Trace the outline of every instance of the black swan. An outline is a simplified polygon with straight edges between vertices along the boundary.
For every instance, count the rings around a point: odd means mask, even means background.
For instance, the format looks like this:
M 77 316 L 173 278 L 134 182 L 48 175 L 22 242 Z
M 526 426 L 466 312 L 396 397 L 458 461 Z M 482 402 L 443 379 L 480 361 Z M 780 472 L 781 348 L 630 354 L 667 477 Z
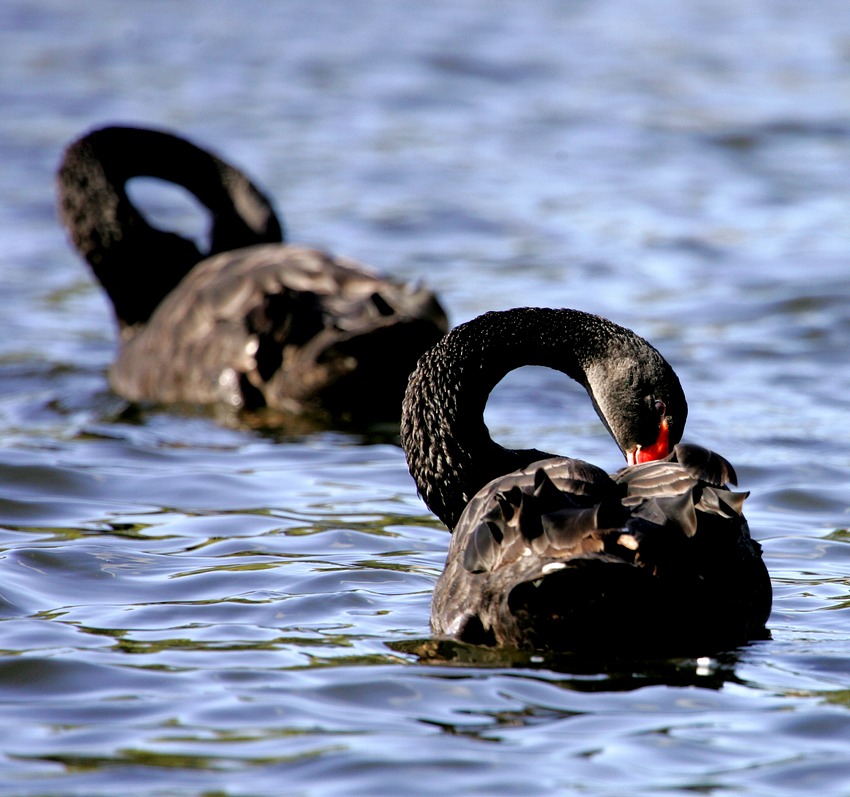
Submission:
M 559 651 L 654 651 L 678 655 L 699 655 L 765 637 L 772 588 L 758 542 L 751 539 L 741 507 L 748 493 L 731 492 L 725 484 L 737 482 L 734 470 L 724 458 L 698 446 L 679 444 L 687 415 L 687 402 L 675 372 L 654 347 L 631 331 L 599 317 L 571 309 L 522 308 L 488 313 L 455 328 L 419 360 L 405 394 L 401 427 L 402 443 L 412 475 L 426 504 L 453 532 L 446 565 L 434 591 L 431 619 L 433 633 L 471 643 Z M 592 464 L 535 450 L 506 450 L 491 439 L 482 415 L 490 392 L 509 371 L 524 365 L 546 366 L 563 372 L 584 386 L 600 418 L 624 454 L 629 465 L 611 476 Z
M 304 247 L 284 244 L 281 226 L 268 199 L 242 172 L 192 143 L 160 130 L 107 126 L 86 135 L 68 146 L 58 172 L 59 212 L 77 250 L 86 259 L 111 300 L 121 333 L 120 352 L 109 374 L 112 389 L 129 400 L 162 403 L 223 404 L 241 408 L 269 407 L 289 412 L 318 410 L 336 415 L 397 420 L 406 381 L 421 353 L 438 341 L 448 328 L 446 316 L 432 291 L 379 276 L 358 263 Z M 211 212 L 210 251 L 202 253 L 192 241 L 150 225 L 128 198 L 126 182 L 138 176 L 154 177 L 186 188 Z

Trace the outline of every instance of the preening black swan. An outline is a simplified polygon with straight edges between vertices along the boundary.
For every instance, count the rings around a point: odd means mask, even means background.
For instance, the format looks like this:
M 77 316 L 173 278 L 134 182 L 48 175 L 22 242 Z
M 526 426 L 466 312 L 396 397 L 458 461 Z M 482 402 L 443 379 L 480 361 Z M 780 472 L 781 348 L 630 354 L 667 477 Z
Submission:
M 121 349 L 109 375 L 113 390 L 130 400 L 164 403 L 224 404 L 249 408 L 266 406 L 290 412 L 316 409 L 359 417 L 397 419 L 406 381 L 419 356 L 448 329 L 446 315 L 431 291 L 380 276 L 356 262 L 308 248 L 284 244 L 281 226 L 267 197 L 239 170 L 190 142 L 163 131 L 126 127 L 107 127 L 88 134 L 68 146 L 58 172 L 59 212 L 77 250 L 88 262 L 112 302 L 121 333 Z M 211 212 L 210 251 L 202 253 L 192 241 L 150 225 L 127 196 L 126 182 L 142 175 L 184 186 Z
M 473 643 L 550 650 L 592 650 L 655 651 L 678 655 L 698 655 L 765 637 L 772 588 L 758 542 L 752 540 L 741 508 L 748 493 L 731 492 L 725 484 L 737 482 L 733 468 L 723 457 L 697 446 L 680 444 L 688 407 L 675 371 L 651 345 L 631 331 L 599 317 L 571 309 L 522 308 L 488 313 L 455 328 L 419 360 L 404 397 L 401 433 L 410 471 L 426 504 L 453 532 L 446 566 L 435 588 L 431 618 L 433 633 Z M 533 450 L 508 450 L 492 441 L 482 415 L 491 390 L 509 371 L 524 365 L 543 365 L 563 372 L 585 387 L 599 416 L 626 457 L 628 465 L 611 476 L 590 463 Z

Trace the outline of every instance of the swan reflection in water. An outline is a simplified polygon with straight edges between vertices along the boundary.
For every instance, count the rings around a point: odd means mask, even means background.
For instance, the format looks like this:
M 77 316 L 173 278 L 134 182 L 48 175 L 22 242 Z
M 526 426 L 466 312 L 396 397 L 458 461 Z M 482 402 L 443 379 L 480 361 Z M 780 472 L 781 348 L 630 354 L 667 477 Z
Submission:
M 686 657 L 644 655 L 602 648 L 596 653 L 585 651 L 540 651 L 473 644 L 446 637 L 435 637 L 427 639 L 408 639 L 388 642 L 389 649 L 406 656 L 415 656 L 419 664 L 435 667 L 438 676 L 442 667 L 470 670 L 470 677 L 485 676 L 491 669 L 508 669 L 529 678 L 545 677 L 545 682 L 576 692 L 627 692 L 655 685 L 687 687 L 692 686 L 719 691 L 728 683 L 745 684 L 735 671 L 741 657 L 740 650 L 722 651 L 710 656 Z M 526 710 L 518 712 L 518 718 L 528 715 Z

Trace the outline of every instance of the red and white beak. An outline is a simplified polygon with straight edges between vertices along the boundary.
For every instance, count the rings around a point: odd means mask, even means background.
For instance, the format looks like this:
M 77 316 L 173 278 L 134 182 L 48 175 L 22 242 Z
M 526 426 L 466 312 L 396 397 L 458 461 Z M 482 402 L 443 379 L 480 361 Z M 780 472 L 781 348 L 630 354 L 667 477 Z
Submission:
M 663 416 L 660 423 L 658 437 L 655 443 L 647 447 L 638 446 L 626 452 L 626 456 L 628 465 L 633 465 L 645 462 L 655 461 L 663 459 L 668 456 L 670 452 L 669 437 L 669 420 L 667 416 Z

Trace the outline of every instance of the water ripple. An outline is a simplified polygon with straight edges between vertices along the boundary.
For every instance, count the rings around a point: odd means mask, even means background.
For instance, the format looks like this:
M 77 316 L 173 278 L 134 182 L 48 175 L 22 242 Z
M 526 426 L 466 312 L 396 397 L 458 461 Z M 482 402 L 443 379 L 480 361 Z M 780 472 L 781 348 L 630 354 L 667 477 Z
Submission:
M 448 3 L 265 3 L 95 4 L 72 0 L 10 0 L 0 6 L 1 188 L 0 345 L 0 792 L 18 795 L 387 794 L 796 794 L 846 795 L 850 773 L 850 595 L 847 478 L 850 315 L 846 43 L 850 38 L 845 4 L 627 3 Z M 392 428 L 327 430 L 291 419 L 130 406 L 107 390 L 116 337 L 107 304 L 68 245 L 56 219 L 53 180 L 62 145 L 90 127 L 119 120 L 176 128 L 244 166 L 277 199 L 294 240 L 335 248 L 408 279 L 426 279 L 442 294 L 454 324 L 490 309 L 521 305 L 573 306 L 606 315 L 648 336 L 676 366 L 690 401 L 687 439 L 716 448 L 737 466 L 752 534 L 762 542 L 775 589 L 770 639 L 709 659 L 651 661 L 535 656 L 434 641 L 427 630 L 430 595 L 445 556 L 449 535 L 418 500 Z M 614 470 L 623 460 L 578 388 L 552 372 L 522 368 L 498 387 L 486 421 L 500 442 L 574 454 Z M 154 197 L 160 223 L 194 224 L 190 211 Z

